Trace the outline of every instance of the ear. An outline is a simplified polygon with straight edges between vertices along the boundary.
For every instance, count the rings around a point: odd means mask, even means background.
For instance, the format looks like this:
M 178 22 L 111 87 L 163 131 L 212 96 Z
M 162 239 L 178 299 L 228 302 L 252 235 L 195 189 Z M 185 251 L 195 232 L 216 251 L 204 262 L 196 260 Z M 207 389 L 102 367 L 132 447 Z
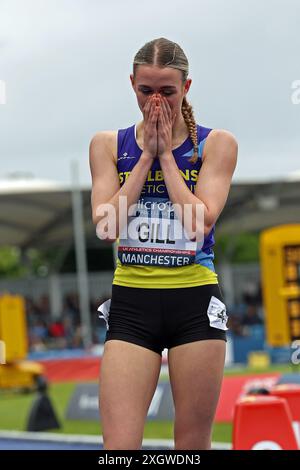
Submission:
M 134 87 L 134 78 L 133 74 L 130 74 L 130 79 L 133 89 Z
M 192 79 L 187 79 L 184 86 L 184 94 L 185 96 L 188 92 L 192 82 Z

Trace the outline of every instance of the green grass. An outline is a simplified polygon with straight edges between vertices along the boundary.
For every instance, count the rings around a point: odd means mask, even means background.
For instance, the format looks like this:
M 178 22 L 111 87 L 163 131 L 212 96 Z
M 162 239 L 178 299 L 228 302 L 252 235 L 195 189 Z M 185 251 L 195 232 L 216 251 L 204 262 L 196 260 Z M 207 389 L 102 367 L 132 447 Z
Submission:
M 51 385 L 49 392 L 55 411 L 62 426 L 60 430 L 55 430 L 55 432 L 70 434 L 82 434 L 97 435 L 102 434 L 101 424 L 95 421 L 75 421 L 66 419 L 65 414 L 69 400 L 77 383 L 60 383 Z M 7 430 L 18 430 L 22 431 L 26 430 L 26 425 L 30 408 L 35 396 L 31 394 L 22 395 L 9 392 L 1 392 L 0 397 L 0 428 Z M 173 439 L 173 421 L 147 421 L 145 427 L 144 434 L 144 438 L 151 438 L 155 439 L 160 438 Z M 215 424 L 214 428 L 213 441 L 231 442 L 231 425 L 226 423 Z
M 60 430 L 54 431 L 69 434 L 84 434 L 97 435 L 102 434 L 101 424 L 95 421 L 79 421 L 67 420 L 65 417 L 66 410 L 71 396 L 77 383 L 67 383 L 51 384 L 49 393 L 60 422 L 62 426 Z M 24 395 L 2 391 L 0 394 L 0 428 L 8 430 L 26 430 L 26 426 L 29 410 L 36 395 L 30 394 Z M 173 421 L 148 421 L 145 426 L 144 435 L 145 438 L 160 438 L 173 439 Z M 226 369 L 225 374 L 227 376 L 241 375 L 247 373 L 263 373 L 281 372 L 279 373 L 296 372 L 288 365 L 270 366 L 267 370 L 261 370 L 245 368 L 231 369 Z M 220 442 L 231 442 L 231 435 L 232 427 L 230 423 L 215 423 L 213 433 L 213 440 Z M 160 379 L 167 380 L 168 376 L 164 375 Z
M 299 366 L 291 364 L 280 364 L 276 365 L 271 365 L 267 368 L 266 369 L 246 367 L 239 367 L 235 368 L 225 369 L 225 376 L 255 374 L 259 374 L 274 373 L 278 372 L 283 374 L 286 373 L 299 373 L 300 371 L 300 370 Z
M 243 375 L 260 374 L 264 374 L 269 373 L 267 374 L 277 373 L 277 372 L 282 374 L 287 373 L 300 373 L 300 367 L 295 365 L 285 364 L 278 365 L 271 365 L 266 369 L 246 367 L 240 367 L 226 368 L 224 372 L 224 376 L 236 376 Z M 161 374 L 161 380 L 169 380 L 168 374 Z

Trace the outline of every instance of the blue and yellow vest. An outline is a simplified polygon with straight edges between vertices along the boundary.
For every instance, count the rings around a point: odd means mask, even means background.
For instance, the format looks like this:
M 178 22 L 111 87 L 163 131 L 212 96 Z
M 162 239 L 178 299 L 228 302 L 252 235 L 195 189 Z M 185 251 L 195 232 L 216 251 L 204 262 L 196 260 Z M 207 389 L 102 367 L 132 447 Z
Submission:
M 173 288 L 190 287 L 208 284 L 218 284 L 218 276 L 214 268 L 214 253 L 212 248 L 215 242 L 214 237 L 215 225 L 205 238 L 203 243 L 186 240 L 175 240 L 174 232 L 180 223 L 172 207 L 164 181 L 159 159 L 155 159 L 149 172 L 134 213 L 128 217 L 128 228 L 132 223 L 136 230 L 136 235 L 130 238 L 123 236 L 123 231 L 117 240 L 118 255 L 116 268 L 114 273 L 113 284 L 124 286 L 142 288 Z M 197 124 L 197 129 L 199 149 L 199 157 L 197 162 L 193 164 L 187 161 L 193 154 L 193 143 L 189 136 L 178 148 L 171 150 L 183 178 L 189 189 L 194 192 L 198 174 L 202 164 L 202 155 L 204 143 L 211 129 L 201 126 Z M 136 139 L 136 124 L 128 128 L 118 130 L 118 153 L 117 168 L 121 186 L 123 185 L 142 153 L 142 149 L 138 145 Z

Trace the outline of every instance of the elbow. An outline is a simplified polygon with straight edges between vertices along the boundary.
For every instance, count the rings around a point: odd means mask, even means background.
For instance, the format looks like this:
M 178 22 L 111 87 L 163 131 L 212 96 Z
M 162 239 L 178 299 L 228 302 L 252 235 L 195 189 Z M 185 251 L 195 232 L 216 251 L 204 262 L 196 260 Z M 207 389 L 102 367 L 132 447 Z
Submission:
M 211 225 L 205 225 L 204 234 L 205 239 L 210 233 L 212 231 L 213 225 L 213 224 Z
M 210 233 L 214 225 L 213 219 L 209 213 L 207 209 L 201 201 L 201 210 L 198 210 L 199 205 L 197 203 L 196 209 L 190 214 L 191 218 L 184 218 L 183 221 L 185 226 L 185 230 L 188 237 L 190 241 L 196 241 L 201 243 Z
M 211 214 L 207 212 L 206 216 L 205 214 L 204 225 L 204 235 L 205 237 L 209 236 L 210 232 L 212 231 L 216 220 L 212 213 Z
M 204 240 L 210 233 L 213 227 L 214 226 L 209 225 L 205 225 L 203 229 L 203 226 L 202 229 L 195 230 L 191 233 L 188 232 L 187 234 L 190 241 L 194 242 L 195 241 L 200 242 Z

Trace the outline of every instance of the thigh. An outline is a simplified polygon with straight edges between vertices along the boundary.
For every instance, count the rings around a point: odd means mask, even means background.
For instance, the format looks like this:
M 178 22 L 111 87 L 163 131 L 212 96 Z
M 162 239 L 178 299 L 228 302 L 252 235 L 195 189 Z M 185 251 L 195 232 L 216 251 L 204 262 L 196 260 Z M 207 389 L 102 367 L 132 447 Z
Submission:
M 161 364 L 161 356 L 150 350 L 135 344 L 120 340 L 109 340 L 105 344 L 104 352 L 101 363 L 100 377 L 99 400 L 104 442 L 109 442 L 109 446 L 116 449 L 119 444 L 123 448 L 138 448 L 142 441 L 143 429 L 148 410 L 159 379 Z
M 213 420 L 219 396 L 222 381 L 225 357 L 225 351 L 226 345 L 225 341 L 212 339 L 213 340 L 206 340 L 196 341 L 180 345 L 169 350 L 168 357 L 170 380 L 174 401 L 176 417 L 181 419 L 182 423 L 186 422 L 187 426 L 210 426 Z
M 105 341 L 114 340 L 122 340 L 142 346 L 151 350 L 161 355 L 164 348 L 162 344 L 162 317 L 160 305 L 160 298 L 159 289 L 134 288 L 114 285 L 112 287 L 112 295 L 110 309 L 108 319 L 108 330 L 106 336 Z

